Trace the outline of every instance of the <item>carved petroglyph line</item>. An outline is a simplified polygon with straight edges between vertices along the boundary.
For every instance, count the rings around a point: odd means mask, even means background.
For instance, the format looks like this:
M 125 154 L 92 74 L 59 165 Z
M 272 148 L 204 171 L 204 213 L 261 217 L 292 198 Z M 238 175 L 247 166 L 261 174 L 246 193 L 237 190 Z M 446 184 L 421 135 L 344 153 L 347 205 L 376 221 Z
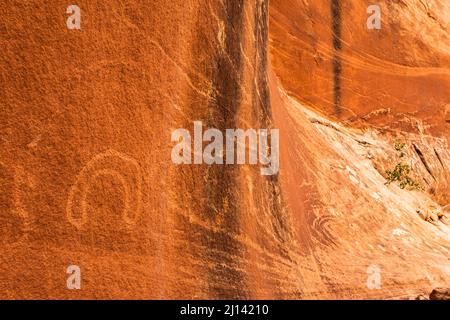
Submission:
M 0 243 L 6 243 L 10 244 L 23 242 L 27 237 L 28 233 L 31 229 L 31 216 L 26 208 L 24 196 L 29 196 L 30 191 L 34 188 L 32 176 L 21 166 L 17 165 L 11 168 L 0 161 L 0 189 L 2 193 L 0 195 Z
M 15 209 L 15 213 L 22 219 L 23 225 L 23 230 L 25 234 L 31 229 L 30 215 L 23 205 L 21 192 L 22 190 L 21 186 L 34 187 L 27 172 L 25 172 L 24 168 L 20 166 L 15 168 L 14 181 L 14 186 L 13 197 Z
M 335 217 L 329 214 L 326 214 L 321 216 L 317 215 L 313 220 L 312 225 L 312 232 L 316 239 L 321 243 L 327 246 L 331 245 L 336 244 L 336 240 L 332 233 L 331 226 L 335 222 Z
M 102 176 L 109 176 L 120 182 L 123 187 L 125 192 L 124 201 L 124 208 L 122 214 L 122 218 L 129 227 L 136 223 L 140 213 L 142 204 L 142 174 L 140 166 L 136 160 L 128 156 L 114 150 L 109 150 L 104 153 L 99 154 L 92 158 L 81 171 L 69 192 L 66 210 L 66 214 L 68 221 L 80 230 L 88 221 L 88 211 L 87 196 L 90 190 L 90 185 L 97 179 Z M 79 217 L 76 217 L 75 210 L 80 210 Z M 131 172 L 123 172 L 129 168 Z M 130 181 L 133 177 L 136 181 Z

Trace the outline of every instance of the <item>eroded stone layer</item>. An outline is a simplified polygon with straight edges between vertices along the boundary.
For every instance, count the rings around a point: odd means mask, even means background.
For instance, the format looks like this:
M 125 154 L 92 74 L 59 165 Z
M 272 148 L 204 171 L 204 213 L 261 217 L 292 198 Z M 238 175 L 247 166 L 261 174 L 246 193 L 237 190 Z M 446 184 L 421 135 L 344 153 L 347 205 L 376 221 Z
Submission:
M 443 0 L 423 1 L 419 0 L 405 1 L 390 0 L 373 2 L 368 0 L 357 1 L 343 0 L 298 1 L 293 0 L 272 0 L 270 10 L 271 48 L 274 68 L 286 90 L 304 104 L 335 120 L 343 121 L 354 126 L 365 127 L 369 125 L 386 130 L 420 131 L 448 138 L 450 76 L 450 2 Z M 378 4 L 381 10 L 381 30 L 367 28 L 367 20 L 373 13 L 367 13 L 369 5 Z

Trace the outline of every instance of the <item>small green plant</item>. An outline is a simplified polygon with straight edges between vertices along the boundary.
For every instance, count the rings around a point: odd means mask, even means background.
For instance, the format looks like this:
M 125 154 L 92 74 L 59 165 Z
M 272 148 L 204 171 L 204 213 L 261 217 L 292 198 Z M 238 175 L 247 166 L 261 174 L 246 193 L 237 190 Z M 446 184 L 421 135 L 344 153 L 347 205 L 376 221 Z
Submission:
M 409 165 L 401 163 L 398 163 L 393 170 L 386 170 L 387 178 L 386 186 L 393 182 L 397 181 L 398 182 L 401 189 L 405 189 L 407 187 L 413 188 L 417 188 L 420 186 L 408 175 L 411 171 L 411 169 Z
M 396 142 L 394 146 L 397 151 L 403 151 L 406 145 L 405 143 L 397 142 Z
M 395 150 L 399 152 L 400 154 L 399 153 L 400 158 L 404 157 L 405 153 L 404 155 L 404 150 L 406 146 L 406 144 L 401 142 L 396 142 L 394 145 Z

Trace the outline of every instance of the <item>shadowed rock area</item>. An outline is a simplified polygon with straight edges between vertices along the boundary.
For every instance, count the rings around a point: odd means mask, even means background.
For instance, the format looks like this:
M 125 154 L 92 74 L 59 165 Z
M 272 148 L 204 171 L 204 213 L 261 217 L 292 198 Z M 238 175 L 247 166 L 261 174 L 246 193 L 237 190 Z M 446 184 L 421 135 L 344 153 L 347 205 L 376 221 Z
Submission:
M 410 299 L 448 285 L 450 277 L 450 234 L 448 204 L 448 117 L 450 74 L 448 3 L 441 1 L 382 1 L 383 29 L 366 30 L 368 1 L 345 1 L 237 0 L 122 2 L 76 1 L 82 12 L 82 30 L 67 30 L 66 1 L 21 1 L 0 2 L 0 38 L 3 48 L 0 62 L 0 298 L 134 299 Z M 202 121 L 206 128 L 280 128 L 280 173 L 273 176 L 261 176 L 259 165 L 173 165 L 171 132 L 179 127 L 192 131 L 194 121 Z M 81 290 L 67 290 L 68 265 L 81 267 Z M 373 269 L 381 271 L 381 287 L 371 288 L 367 283 Z M 396 164 L 407 164 L 398 181 L 386 182 L 395 172 Z M 414 182 L 400 189 L 407 176 Z

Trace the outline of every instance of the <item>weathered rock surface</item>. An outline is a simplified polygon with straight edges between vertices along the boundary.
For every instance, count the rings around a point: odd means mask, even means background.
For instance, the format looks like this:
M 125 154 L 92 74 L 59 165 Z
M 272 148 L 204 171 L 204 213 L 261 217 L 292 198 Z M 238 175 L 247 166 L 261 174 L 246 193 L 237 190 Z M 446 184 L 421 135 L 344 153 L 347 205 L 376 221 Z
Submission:
M 374 34 L 365 31 L 366 1 L 341 1 L 342 76 L 337 96 L 334 92 L 332 18 L 329 1 L 271 0 L 269 37 L 269 1 L 224 0 L 220 1 L 125 1 L 111 5 L 99 0 L 77 0 L 82 10 L 82 30 L 66 30 L 66 1 L 2 1 L 0 5 L 0 187 L 0 298 L 143 298 L 243 298 L 302 299 L 325 298 L 409 298 L 449 283 L 450 229 L 439 217 L 434 225 L 423 220 L 416 211 L 444 212 L 448 201 L 448 136 L 449 70 L 448 5 L 445 1 L 414 2 L 384 1 L 386 28 Z M 190 128 L 198 120 L 213 128 L 280 128 L 280 175 L 264 177 L 256 166 L 175 166 L 171 160 L 171 132 L 178 128 Z M 402 189 L 395 183 L 386 186 L 385 172 L 400 161 L 406 161 L 412 169 L 411 176 L 422 186 L 413 190 Z M 68 290 L 66 268 L 73 263 L 82 269 L 82 290 Z M 380 270 L 380 287 L 372 288 L 367 284 L 373 270 Z M 393 146 L 398 139 L 406 145 L 402 158 Z
M 449 96 L 450 88 L 450 3 L 445 0 L 376 1 L 381 6 L 382 22 L 380 30 L 368 30 L 366 21 L 369 16 L 366 9 L 375 2 L 367 0 L 356 1 L 342 0 L 319 1 L 271 0 L 270 19 L 272 62 L 285 89 L 301 102 L 333 119 L 364 127 L 369 125 L 390 131 L 398 129 L 413 132 L 423 131 L 436 135 L 449 137 L 448 123 L 450 114 Z
M 446 288 L 435 288 L 430 295 L 430 300 L 450 300 L 450 289 Z

